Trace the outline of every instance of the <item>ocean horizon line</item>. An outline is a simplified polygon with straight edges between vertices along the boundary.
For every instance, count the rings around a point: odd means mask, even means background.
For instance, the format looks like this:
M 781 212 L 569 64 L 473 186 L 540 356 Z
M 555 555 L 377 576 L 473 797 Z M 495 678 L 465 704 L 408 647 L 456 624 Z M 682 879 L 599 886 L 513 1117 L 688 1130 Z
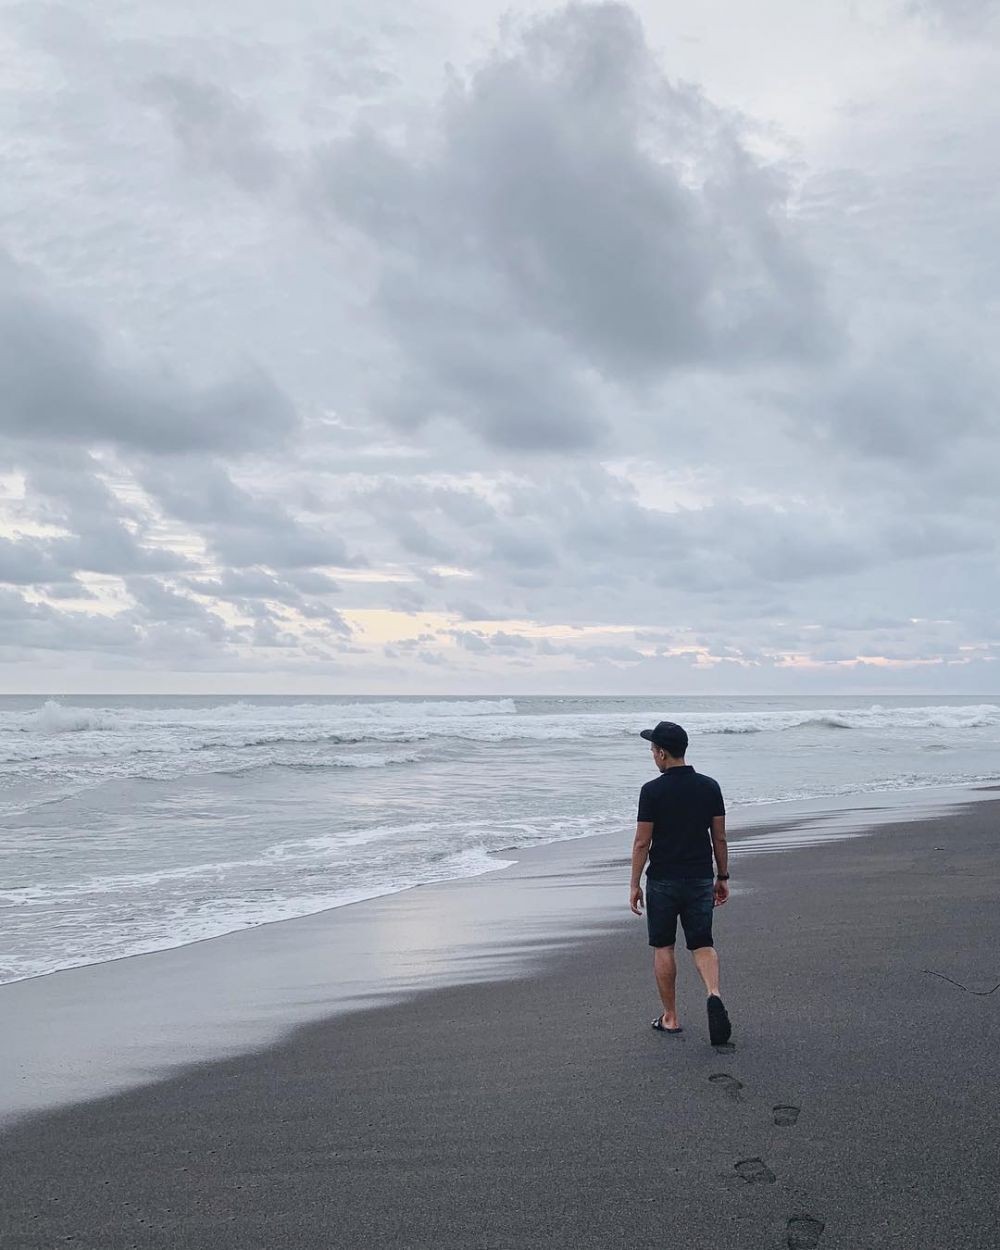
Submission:
M 648 693 L 625 691 L 595 693 L 583 691 L 514 692 L 497 690 L 467 691 L 406 691 L 354 690 L 321 692 L 281 691 L 150 690 L 138 691 L 0 691 L 0 698 L 36 698 L 40 699 L 81 698 L 198 698 L 301 699 L 360 698 L 440 700 L 455 699 L 562 699 L 569 698 L 592 699 L 725 699 L 868 698 L 1000 698 L 1000 691 L 916 690 L 823 690 L 814 691 L 708 692 L 695 691 Z

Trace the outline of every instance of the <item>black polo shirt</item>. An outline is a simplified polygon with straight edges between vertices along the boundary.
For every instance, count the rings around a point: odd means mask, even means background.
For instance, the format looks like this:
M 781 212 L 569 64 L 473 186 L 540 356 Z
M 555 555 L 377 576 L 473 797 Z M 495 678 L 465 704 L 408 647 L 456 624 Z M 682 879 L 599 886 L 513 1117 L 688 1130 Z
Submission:
M 711 836 L 711 819 L 726 814 L 721 788 L 714 779 L 698 773 L 689 764 L 668 769 L 642 787 L 638 807 L 638 822 L 653 822 L 653 834 L 646 877 L 656 879 L 679 878 L 687 879 L 709 878 L 714 875 Z

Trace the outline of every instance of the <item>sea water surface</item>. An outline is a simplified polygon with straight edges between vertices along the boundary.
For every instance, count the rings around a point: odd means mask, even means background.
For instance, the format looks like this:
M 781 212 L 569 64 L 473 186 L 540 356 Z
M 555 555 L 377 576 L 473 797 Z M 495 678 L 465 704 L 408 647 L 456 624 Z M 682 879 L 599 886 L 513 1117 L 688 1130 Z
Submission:
M 621 829 L 623 852 L 631 845 L 638 787 L 654 773 L 639 729 L 665 718 L 683 722 L 692 738 L 689 762 L 720 779 L 737 829 L 740 806 L 782 800 L 1000 781 L 1000 698 L 529 697 L 449 699 L 328 697 L 69 697 L 57 700 L 0 697 L 0 983 L 186 943 L 431 882 L 482 873 L 498 866 L 488 852 Z

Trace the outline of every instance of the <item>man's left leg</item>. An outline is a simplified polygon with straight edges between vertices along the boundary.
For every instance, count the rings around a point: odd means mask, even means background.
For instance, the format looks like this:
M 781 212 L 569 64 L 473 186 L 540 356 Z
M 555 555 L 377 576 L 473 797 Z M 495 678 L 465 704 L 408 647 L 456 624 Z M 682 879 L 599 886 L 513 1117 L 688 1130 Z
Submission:
M 694 962 L 703 982 L 708 995 L 718 997 L 720 993 L 719 982 L 719 960 L 714 946 L 702 946 L 691 951 Z
M 714 908 L 714 882 L 707 880 L 690 883 L 688 896 L 680 914 L 687 944 L 707 993 L 707 1009 L 710 1041 L 714 1046 L 729 1042 L 732 1030 L 728 1014 L 720 996 L 719 981 L 719 961 L 714 946 L 712 927 Z
M 722 1045 L 729 1041 L 732 1031 L 730 1019 L 720 996 L 719 987 L 719 962 L 714 946 L 701 946 L 692 950 L 693 959 L 703 982 L 707 993 L 707 1009 L 710 1041 L 712 1045 Z

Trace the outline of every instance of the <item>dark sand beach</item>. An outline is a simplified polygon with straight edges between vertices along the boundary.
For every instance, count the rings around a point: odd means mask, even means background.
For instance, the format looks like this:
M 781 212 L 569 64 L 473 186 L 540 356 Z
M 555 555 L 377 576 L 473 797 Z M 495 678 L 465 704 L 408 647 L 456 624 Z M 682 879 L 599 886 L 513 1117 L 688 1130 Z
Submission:
M 0 1243 L 7 1250 L 73 1245 L 91 1250 L 382 1247 L 643 1247 L 945 1250 L 1000 1244 L 996 1075 L 1000 1022 L 1000 804 L 991 799 L 945 815 L 883 826 L 869 837 L 735 860 L 734 883 L 746 888 L 717 915 L 724 993 L 736 1026 L 731 1051 L 708 1045 L 702 996 L 686 955 L 679 977 L 683 1035 L 660 1037 L 648 1025 L 658 1010 L 643 926 L 627 913 L 627 845 L 599 865 L 603 898 L 620 889 L 621 914 L 563 943 L 514 978 L 433 989 L 301 1027 L 278 1045 L 186 1069 L 154 1084 L 25 1117 L 2 1132 L 3 1190 Z M 543 912 L 551 890 L 574 891 L 578 881 L 565 867 L 532 901 Z

